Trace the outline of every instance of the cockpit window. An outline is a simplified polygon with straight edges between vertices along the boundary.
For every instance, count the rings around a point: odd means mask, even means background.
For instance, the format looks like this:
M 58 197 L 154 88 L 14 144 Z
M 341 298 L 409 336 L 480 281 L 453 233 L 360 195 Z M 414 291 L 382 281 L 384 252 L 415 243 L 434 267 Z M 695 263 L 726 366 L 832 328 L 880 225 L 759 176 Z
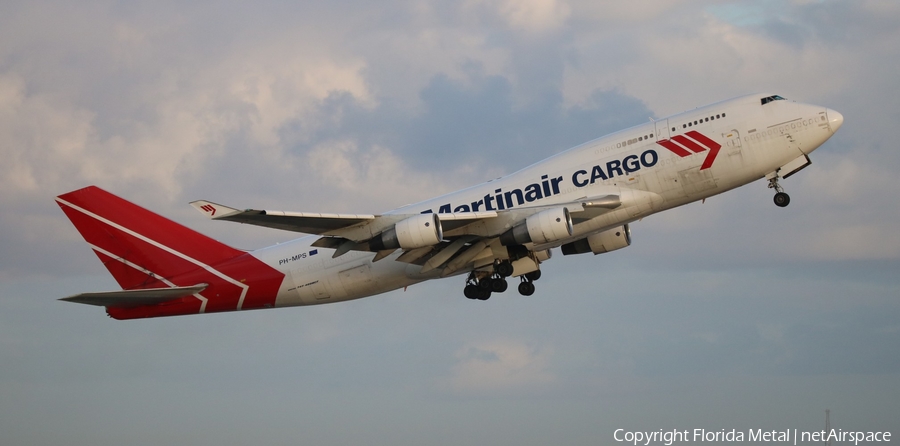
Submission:
M 761 99 L 761 104 L 764 105 L 770 102 L 775 101 L 781 100 L 785 100 L 786 99 L 778 95 L 774 95 L 772 96 L 766 97 Z

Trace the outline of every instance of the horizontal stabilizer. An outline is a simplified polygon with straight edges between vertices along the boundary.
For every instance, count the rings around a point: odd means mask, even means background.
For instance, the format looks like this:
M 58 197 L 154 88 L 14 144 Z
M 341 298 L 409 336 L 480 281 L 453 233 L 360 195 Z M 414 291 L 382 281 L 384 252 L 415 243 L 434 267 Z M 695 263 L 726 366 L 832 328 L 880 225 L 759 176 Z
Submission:
M 192 295 L 200 292 L 207 288 L 209 284 L 203 283 L 193 286 L 116 291 L 85 293 L 59 299 L 63 301 L 108 307 L 118 307 L 122 308 L 152 305 Z

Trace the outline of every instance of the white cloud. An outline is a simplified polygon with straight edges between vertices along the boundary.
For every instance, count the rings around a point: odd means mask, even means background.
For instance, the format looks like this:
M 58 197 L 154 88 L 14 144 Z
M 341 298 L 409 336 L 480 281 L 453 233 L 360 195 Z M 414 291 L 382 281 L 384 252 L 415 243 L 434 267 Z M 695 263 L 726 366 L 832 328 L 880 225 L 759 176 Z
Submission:
M 427 172 L 419 172 L 387 148 L 376 145 L 362 149 L 355 140 L 339 140 L 319 143 L 295 163 L 306 164 L 311 174 L 310 183 L 315 185 L 332 202 L 338 202 L 343 211 L 350 212 L 354 207 L 358 210 L 364 208 L 371 212 L 380 212 L 384 209 L 372 209 L 373 205 L 377 206 L 396 207 L 430 198 L 453 190 L 453 185 Z M 468 176 L 463 171 L 459 171 L 450 177 Z M 462 188 L 463 183 L 455 185 Z
M 350 93 L 358 103 L 367 106 L 375 106 L 375 100 L 371 94 L 362 75 L 366 65 L 360 60 L 340 61 L 327 56 L 309 56 L 284 50 L 275 52 L 270 49 L 261 57 L 253 56 L 252 60 L 238 60 L 230 59 L 221 62 L 221 70 L 235 70 L 227 79 L 227 100 L 232 100 L 251 107 L 251 131 L 256 142 L 265 145 L 276 145 L 281 143 L 277 132 L 286 122 L 300 118 L 307 122 L 319 119 L 340 119 L 340 117 L 322 117 L 309 114 L 316 106 L 329 95 L 336 92 Z
M 456 393 L 479 395 L 490 394 L 528 394 L 539 393 L 555 383 L 557 379 L 551 368 L 552 349 L 548 347 L 535 347 L 523 341 L 497 339 L 469 343 L 458 350 L 455 355 L 456 363 L 452 368 L 450 376 L 440 381 L 441 386 Z
M 462 12 L 468 16 L 469 20 L 476 22 L 481 22 L 492 16 L 499 18 L 501 22 L 513 30 L 529 33 L 539 33 L 557 30 L 563 26 L 571 13 L 571 8 L 565 0 L 469 0 L 462 4 Z
M 571 9 L 565 1 L 559 0 L 504 0 L 498 4 L 498 10 L 502 16 L 512 28 L 533 31 L 541 31 L 550 30 L 560 27 L 570 15 Z
M 0 154 L 4 161 L 0 166 L 0 189 L 5 202 L 24 192 L 33 192 L 44 186 L 47 180 L 52 181 L 71 172 L 84 171 L 83 166 L 76 162 L 84 152 L 87 142 L 91 140 L 93 131 L 91 124 L 94 115 L 87 110 L 79 109 L 49 95 L 27 94 L 25 81 L 18 75 L 0 75 Z M 67 171 L 57 171 L 64 166 Z

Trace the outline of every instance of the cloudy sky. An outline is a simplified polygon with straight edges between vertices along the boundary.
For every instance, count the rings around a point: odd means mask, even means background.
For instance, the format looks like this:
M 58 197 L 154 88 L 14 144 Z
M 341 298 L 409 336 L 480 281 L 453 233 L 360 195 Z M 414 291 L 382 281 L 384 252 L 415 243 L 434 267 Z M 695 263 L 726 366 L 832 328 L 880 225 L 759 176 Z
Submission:
M 12 1 L 0 2 L 0 359 L 0 443 L 7 445 L 437 444 L 580 445 L 614 444 L 614 430 L 822 429 L 826 407 L 836 428 L 900 432 L 900 187 L 895 179 L 900 155 L 891 135 L 900 119 L 900 4 L 895 1 L 722 1 L 668 0 L 618 2 L 547 0 L 225 2 Z M 605 133 L 730 97 L 763 91 L 836 109 L 846 117 L 841 131 L 813 155 L 813 166 L 782 183 L 794 200 L 788 208 L 776 208 L 763 181 L 635 223 L 631 248 L 602 256 L 553 257 L 531 298 L 508 293 L 480 303 L 462 297 L 462 278 L 440 280 L 368 299 L 317 307 L 120 322 L 98 309 L 55 301 L 77 292 L 114 289 L 116 285 L 55 204 L 53 196 L 93 183 L 236 247 L 253 248 L 291 239 L 290 233 L 205 220 L 186 204 L 202 198 L 243 207 L 330 212 L 377 213 L 493 178 Z

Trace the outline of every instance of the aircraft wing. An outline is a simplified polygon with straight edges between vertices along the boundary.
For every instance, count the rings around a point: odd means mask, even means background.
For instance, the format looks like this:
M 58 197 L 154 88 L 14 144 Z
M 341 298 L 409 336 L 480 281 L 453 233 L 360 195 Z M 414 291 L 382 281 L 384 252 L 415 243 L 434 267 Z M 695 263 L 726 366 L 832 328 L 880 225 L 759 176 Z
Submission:
M 423 262 L 442 251 L 451 255 L 465 250 L 471 254 L 477 254 L 472 247 L 483 241 L 482 248 L 493 240 L 515 227 L 523 225 L 529 217 L 543 211 L 564 207 L 571 213 L 571 218 L 574 225 L 590 220 L 611 211 L 645 205 L 662 200 L 657 194 L 625 188 L 612 188 L 605 194 L 581 198 L 572 202 L 513 208 L 504 210 L 473 212 L 428 214 L 385 214 L 381 215 L 339 214 L 328 214 L 247 209 L 241 210 L 206 201 L 193 201 L 191 205 L 212 219 L 238 222 L 291 231 L 324 236 L 311 245 L 335 250 L 333 257 L 338 257 L 351 250 L 377 252 L 375 261 L 384 258 L 399 248 L 394 245 L 387 246 L 383 241 L 384 235 L 407 221 L 418 220 L 430 214 L 439 222 L 444 237 L 438 236 L 432 244 L 408 247 L 397 260 L 412 263 Z M 428 219 L 417 223 L 429 227 Z M 546 246 L 558 246 L 557 242 Z
M 368 223 L 376 219 L 376 215 L 358 214 L 340 214 L 293 212 L 248 209 L 241 210 L 203 200 L 189 203 L 196 209 L 214 220 L 225 220 L 297 232 L 322 235 L 338 230 Z
M 418 214 L 387 214 L 383 215 L 361 214 L 337 214 L 281 211 L 248 209 L 242 210 L 203 200 L 199 200 L 189 203 L 196 209 L 214 220 L 231 221 L 303 233 L 339 237 L 360 242 L 367 240 L 396 223 Z M 473 212 L 449 214 L 439 214 L 444 230 L 452 230 L 470 223 L 475 220 L 496 217 L 497 212 L 489 211 L 487 212 Z
M 203 283 L 194 286 L 130 290 L 103 292 L 84 293 L 59 299 L 63 301 L 108 307 L 133 307 L 147 305 L 152 305 L 196 294 L 207 288 L 209 284 Z
M 404 220 L 422 214 L 338 214 L 249 209 L 242 210 L 204 200 L 200 200 L 189 203 L 196 209 L 211 219 L 237 222 L 290 231 L 345 239 L 360 243 L 364 242 Z M 619 188 L 617 193 L 582 198 L 574 202 L 532 207 L 518 207 L 506 210 L 453 213 L 439 213 L 438 217 L 445 235 L 452 237 L 471 235 L 483 237 L 496 236 L 492 232 L 514 226 L 532 214 L 548 208 L 565 206 L 573 213 L 573 222 L 577 224 L 623 206 L 630 206 L 633 194 L 639 192 Z M 331 248 L 333 243 L 323 242 L 316 246 Z

